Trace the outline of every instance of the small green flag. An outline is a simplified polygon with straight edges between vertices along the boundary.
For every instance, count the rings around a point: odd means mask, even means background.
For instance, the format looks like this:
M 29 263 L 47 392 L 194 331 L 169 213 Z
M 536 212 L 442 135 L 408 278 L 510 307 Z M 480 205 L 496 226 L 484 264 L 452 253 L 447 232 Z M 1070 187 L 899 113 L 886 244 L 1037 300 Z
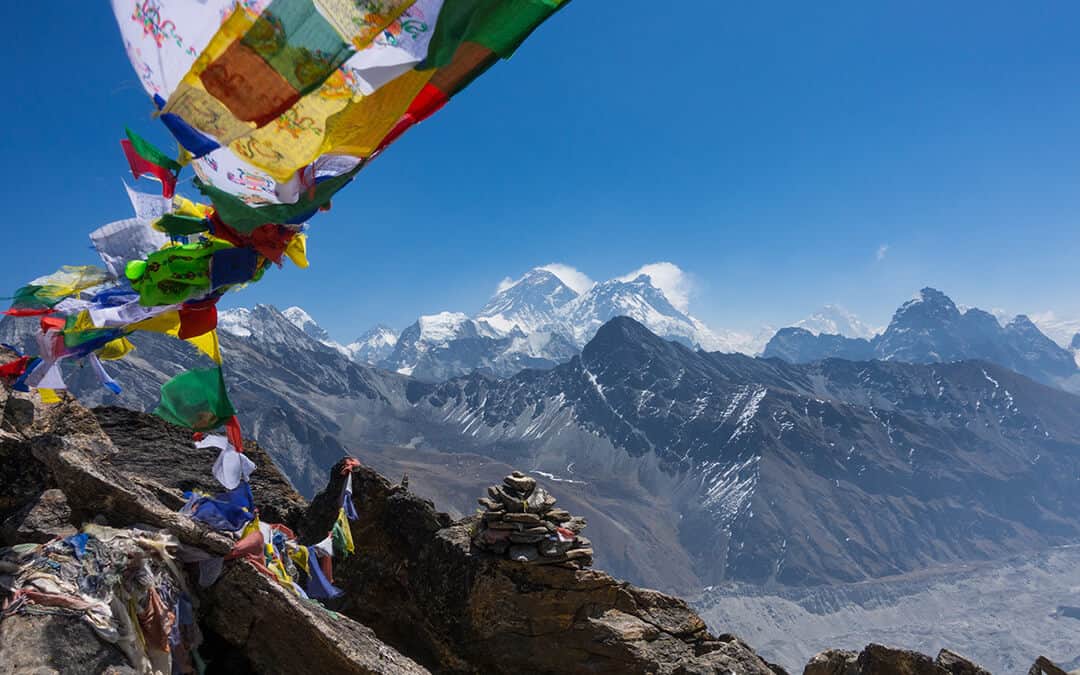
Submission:
M 171 423 L 198 431 L 210 431 L 223 425 L 236 413 L 229 399 L 221 368 L 207 368 L 190 370 L 175 377 L 161 386 L 161 401 L 154 414 Z

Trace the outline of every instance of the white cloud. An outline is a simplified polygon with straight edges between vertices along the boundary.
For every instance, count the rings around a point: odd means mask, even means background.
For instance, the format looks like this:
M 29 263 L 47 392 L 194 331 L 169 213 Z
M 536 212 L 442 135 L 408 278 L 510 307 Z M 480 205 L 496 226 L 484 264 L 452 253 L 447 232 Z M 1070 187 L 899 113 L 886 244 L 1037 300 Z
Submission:
M 694 283 L 690 276 L 675 264 L 668 262 L 649 263 L 626 275 L 619 277 L 619 281 L 629 281 L 643 274 L 649 277 L 654 285 L 661 290 L 674 307 L 683 312 L 687 312 L 691 293 L 694 289 Z
M 551 263 L 533 268 L 546 271 L 556 276 L 564 284 L 580 295 L 595 286 L 595 282 L 585 274 L 573 267 L 559 263 Z M 507 276 L 497 284 L 496 294 L 501 293 L 521 281 L 523 277 L 515 279 Z
M 875 256 L 877 261 L 880 261 L 884 259 L 890 247 L 889 244 L 882 244 L 877 248 Z
M 559 263 L 551 263 L 537 268 L 548 271 L 556 276 L 566 285 L 579 294 L 586 292 L 594 286 L 595 282 L 582 272 L 573 267 Z

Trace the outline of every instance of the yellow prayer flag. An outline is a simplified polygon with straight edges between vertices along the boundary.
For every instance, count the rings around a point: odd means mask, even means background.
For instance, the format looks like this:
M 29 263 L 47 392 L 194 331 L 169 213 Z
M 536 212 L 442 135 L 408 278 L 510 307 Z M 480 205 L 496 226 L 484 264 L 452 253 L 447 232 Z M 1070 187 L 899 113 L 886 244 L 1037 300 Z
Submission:
M 180 328 L 180 319 L 178 311 L 171 310 L 145 320 L 129 325 L 130 330 L 141 330 L 161 333 L 174 336 L 178 335 Z
M 111 341 L 105 344 L 98 352 L 99 358 L 103 360 L 117 360 L 122 358 L 135 349 L 134 345 L 126 338 L 121 337 Z
M 215 329 L 202 335 L 187 339 L 187 341 L 209 357 L 216 363 L 220 365 L 222 361 L 219 344 L 217 330 Z
M 305 269 L 309 267 L 309 262 L 307 258 L 307 252 L 306 248 L 307 236 L 305 233 L 297 233 L 289 242 L 285 248 L 284 253 L 298 268 Z
M 351 554 L 355 552 L 354 544 L 351 531 L 351 527 L 346 515 L 345 509 L 342 507 L 339 511 L 337 522 L 341 527 L 345 541 L 345 548 L 347 552 Z

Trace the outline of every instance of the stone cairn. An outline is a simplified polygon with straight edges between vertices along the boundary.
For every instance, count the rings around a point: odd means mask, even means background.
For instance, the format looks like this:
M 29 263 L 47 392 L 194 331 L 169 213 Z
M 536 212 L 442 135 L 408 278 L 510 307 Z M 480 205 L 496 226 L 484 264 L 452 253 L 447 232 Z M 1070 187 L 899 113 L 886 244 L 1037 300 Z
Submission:
M 488 495 L 477 500 L 483 508 L 474 544 L 481 549 L 510 560 L 533 565 L 561 565 L 574 568 L 592 566 L 593 554 L 591 542 L 580 534 L 586 525 L 585 518 L 572 516 L 567 510 L 554 508 L 556 500 L 530 477 L 518 470 L 505 478 L 502 485 L 492 486 L 487 489 Z

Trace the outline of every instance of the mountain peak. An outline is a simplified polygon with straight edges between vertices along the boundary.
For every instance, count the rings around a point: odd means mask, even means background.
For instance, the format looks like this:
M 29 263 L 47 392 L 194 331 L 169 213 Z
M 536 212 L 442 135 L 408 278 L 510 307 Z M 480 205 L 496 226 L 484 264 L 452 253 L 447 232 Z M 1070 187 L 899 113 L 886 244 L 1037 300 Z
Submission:
M 600 326 L 593 337 L 585 346 L 582 352 L 582 363 L 590 363 L 628 352 L 653 351 L 673 348 L 669 341 L 658 336 L 637 320 L 627 316 L 616 316 Z
M 280 312 L 287 319 L 294 325 L 309 336 L 323 343 L 330 343 L 331 339 L 327 331 L 320 326 L 305 310 L 297 306 L 292 306 Z
M 870 338 L 877 332 L 865 324 L 855 315 L 844 307 L 834 304 L 826 304 L 819 310 L 808 317 L 795 323 L 794 327 L 805 329 L 815 335 L 839 335 L 851 338 Z
M 930 287 L 922 288 L 917 297 L 904 303 L 895 313 L 889 327 L 891 330 L 894 326 L 903 327 L 905 323 L 918 324 L 919 329 L 929 324 L 937 324 L 954 321 L 961 317 L 961 313 L 953 301 L 945 293 Z
M 389 356 L 398 340 L 398 332 L 383 324 L 377 324 L 345 347 L 352 360 L 362 363 L 377 364 Z
M 516 281 L 504 286 L 476 315 L 476 319 L 481 319 L 500 332 L 509 334 L 516 327 L 526 334 L 543 330 L 557 321 L 557 314 L 578 297 L 578 293 L 565 283 L 559 276 L 544 268 L 533 268 Z

